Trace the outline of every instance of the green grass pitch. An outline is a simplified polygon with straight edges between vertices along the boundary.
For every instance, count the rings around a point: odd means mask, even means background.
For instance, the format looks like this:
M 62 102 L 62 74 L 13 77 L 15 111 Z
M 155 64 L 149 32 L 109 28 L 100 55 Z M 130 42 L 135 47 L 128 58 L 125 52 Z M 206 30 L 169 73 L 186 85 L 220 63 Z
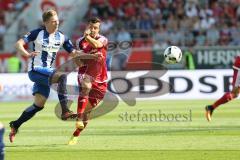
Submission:
M 48 102 L 44 110 L 40 112 L 32 119 L 22 126 L 13 144 L 9 144 L 8 137 L 9 129 L 8 125 L 9 121 L 17 118 L 30 102 L 22 102 L 6 103 L 0 102 L 0 120 L 6 127 L 6 131 L 4 139 L 6 146 L 6 160 L 74 160 L 79 159 L 96 160 L 107 159 L 111 160 L 115 159 L 146 160 L 150 159 L 173 160 L 178 160 L 182 159 L 187 160 L 239 160 L 240 154 L 240 105 L 239 100 L 233 101 L 217 109 L 214 113 L 212 122 L 208 123 L 204 116 L 204 106 L 213 101 L 199 100 L 188 100 L 184 101 L 170 100 L 166 101 L 138 101 L 136 106 L 132 107 L 127 106 L 122 101 L 116 109 L 104 116 L 91 120 L 85 131 L 81 134 L 78 145 L 74 146 L 70 146 L 66 145 L 74 129 L 74 122 L 65 122 L 61 121 L 55 116 L 54 111 L 55 102 Z M 158 114 L 159 110 L 166 115 L 185 115 L 181 122 L 169 118 L 170 121 L 158 121 L 150 120 L 150 114 Z M 132 115 L 132 119 L 124 117 L 127 111 L 128 116 Z M 137 119 L 138 112 L 141 113 Z

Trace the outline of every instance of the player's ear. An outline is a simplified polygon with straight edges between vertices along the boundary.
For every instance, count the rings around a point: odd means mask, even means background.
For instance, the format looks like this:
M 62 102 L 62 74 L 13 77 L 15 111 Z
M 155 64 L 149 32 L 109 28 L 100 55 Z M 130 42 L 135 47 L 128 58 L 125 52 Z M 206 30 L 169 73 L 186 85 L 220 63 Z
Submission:
M 47 24 L 46 20 L 44 23 L 43 21 L 43 25 L 46 26 Z
M 99 33 L 101 30 L 101 23 L 99 23 Z

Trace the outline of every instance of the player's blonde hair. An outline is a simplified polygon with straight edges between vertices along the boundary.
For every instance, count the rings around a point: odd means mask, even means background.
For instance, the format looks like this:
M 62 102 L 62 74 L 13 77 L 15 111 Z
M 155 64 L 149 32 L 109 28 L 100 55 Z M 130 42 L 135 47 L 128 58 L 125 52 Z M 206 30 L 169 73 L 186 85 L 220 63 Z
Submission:
M 42 14 L 42 18 L 43 22 L 47 22 L 50 18 L 58 14 L 57 13 L 55 10 L 51 9 L 46 11 Z

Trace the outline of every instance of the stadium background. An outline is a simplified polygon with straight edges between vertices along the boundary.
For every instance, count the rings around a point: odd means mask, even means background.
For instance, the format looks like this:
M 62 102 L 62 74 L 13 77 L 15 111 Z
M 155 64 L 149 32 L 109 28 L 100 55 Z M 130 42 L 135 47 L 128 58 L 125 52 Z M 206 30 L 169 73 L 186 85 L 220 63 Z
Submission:
M 73 42 L 81 35 L 85 27 L 87 18 L 93 16 L 99 16 L 102 20 L 102 34 L 109 38 L 110 44 L 109 58 L 115 62 L 114 53 L 118 52 L 122 52 L 127 56 L 128 62 L 140 61 L 144 61 L 163 63 L 162 50 L 171 45 L 180 46 L 183 52 L 190 50 L 193 52 L 194 58 L 196 65 L 196 69 L 205 69 L 218 68 L 222 69 L 231 68 L 233 57 L 239 53 L 240 34 L 239 27 L 240 8 L 237 0 L 222 1 L 212 0 L 207 0 L 197 1 L 193 0 L 185 1 L 178 0 L 174 1 L 159 1 L 155 0 L 145 1 L 132 0 L 128 1 L 124 0 L 115 1 L 113 0 L 105 1 L 101 0 L 83 1 L 76 1 L 72 0 L 68 2 L 62 1 L 56 3 L 53 1 L 38 1 L 25 0 L 17 2 L 10 0 L 5 0 L 0 3 L 1 9 L 0 17 L 1 23 L 0 32 L 1 68 L 0 72 L 7 72 L 4 61 L 9 55 L 15 51 L 13 45 L 17 39 L 33 28 L 38 27 L 41 23 L 41 14 L 43 9 L 50 8 L 54 8 L 59 11 L 61 23 L 60 30 L 69 35 Z M 112 69 L 115 70 L 125 70 L 138 68 L 141 66 L 132 66 L 127 63 L 123 65 L 116 63 Z M 120 42 L 124 41 L 131 42 L 130 46 L 131 50 L 122 49 Z M 178 69 L 186 69 L 184 63 L 172 66 L 168 66 L 171 68 Z M 151 63 L 139 69 L 157 69 Z M 57 66 L 63 63 L 65 56 L 63 52 L 63 57 L 57 59 Z M 26 72 L 26 65 L 23 59 L 23 64 L 21 72 Z M 126 58 L 119 58 L 123 64 Z
M 52 92 L 48 109 L 38 118 L 26 125 L 27 131 L 20 131 L 23 137 L 13 146 L 7 142 L 7 136 L 5 136 L 7 159 L 31 159 L 37 155 L 39 150 L 49 149 L 49 158 L 54 157 L 68 159 L 64 151 L 70 152 L 77 157 L 76 151 L 80 152 L 85 159 L 95 159 L 89 155 L 93 153 L 104 159 L 121 159 L 122 153 L 127 158 L 141 158 L 157 159 L 161 156 L 167 159 L 210 159 L 224 159 L 238 159 L 239 155 L 239 119 L 240 113 L 237 112 L 238 100 L 219 111 L 220 115 L 212 125 L 205 124 L 203 109 L 205 105 L 220 97 L 223 93 L 231 89 L 232 64 L 235 56 L 240 54 L 240 0 L 122 0 L 1 0 L 0 6 L 0 119 L 6 126 L 9 120 L 17 117 L 22 109 L 31 102 L 31 84 L 26 75 L 28 59 L 16 54 L 21 61 L 21 66 L 16 73 L 9 71 L 9 58 L 15 54 L 14 44 L 17 39 L 32 29 L 41 25 L 41 12 L 49 7 L 58 10 L 61 24 L 60 29 L 74 42 L 82 34 L 85 28 L 87 19 L 93 15 L 102 18 L 101 33 L 109 39 L 108 64 L 110 78 L 111 80 L 111 72 L 118 73 L 134 74 L 135 77 L 144 77 L 144 72 L 149 71 L 157 74 L 161 70 L 163 64 L 168 70 L 161 79 L 168 82 L 173 82 L 174 92 L 164 95 L 153 97 L 154 101 L 139 101 L 136 106 L 148 113 L 156 112 L 159 108 L 164 111 L 175 114 L 176 112 L 185 113 L 191 109 L 193 113 L 193 123 L 141 123 L 137 122 L 127 123 L 119 122 L 119 115 L 124 112 L 134 113 L 138 110 L 124 109 L 127 105 L 120 101 L 120 107 L 107 115 L 93 121 L 93 125 L 89 127 L 89 131 L 84 132 L 82 141 L 86 144 L 85 148 L 75 149 L 62 146 L 74 125 L 55 123 L 56 116 L 48 114 L 55 105 L 56 93 Z M 164 63 L 163 50 L 170 45 L 179 46 L 183 52 L 183 58 L 180 64 L 170 65 Z M 61 51 L 56 59 L 56 68 L 67 62 L 69 58 L 65 52 Z M 63 127 L 65 131 L 58 130 L 61 134 L 61 138 L 51 140 L 54 125 Z M 193 56 L 194 68 L 189 67 L 189 54 Z M 69 72 L 73 70 L 72 65 L 65 65 L 65 71 Z M 122 136 L 126 135 L 125 140 L 115 140 L 116 135 Z M 76 84 L 76 79 L 68 77 L 70 84 Z M 49 125 L 42 125 L 41 118 Z M 103 123 L 109 123 L 110 129 Z M 42 136 L 41 132 L 46 132 L 46 136 Z M 41 154 L 40 159 L 47 158 Z M 40 130 L 39 134 L 32 129 Z M 59 151 L 64 150 L 61 157 Z M 120 127 L 120 133 L 115 135 Z M 109 135 L 104 133 L 110 130 Z M 102 130 L 97 127 L 104 126 Z M 25 47 L 31 49 L 31 45 Z M 149 106 L 148 110 L 143 106 Z M 203 141 L 197 142 L 204 137 Z M 154 76 L 150 78 L 161 78 Z M 109 141 L 105 141 L 108 136 Z M 82 152 L 86 149 L 87 153 Z M 107 144 L 102 146 L 103 142 Z M 38 127 L 34 128 L 37 123 Z M 129 140 L 132 144 L 128 144 Z

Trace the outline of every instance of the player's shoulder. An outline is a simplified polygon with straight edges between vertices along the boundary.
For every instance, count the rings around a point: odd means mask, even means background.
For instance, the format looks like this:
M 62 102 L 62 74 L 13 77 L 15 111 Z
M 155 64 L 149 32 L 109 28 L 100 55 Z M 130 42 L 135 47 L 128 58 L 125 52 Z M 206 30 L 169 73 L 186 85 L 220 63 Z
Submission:
M 75 41 L 80 41 L 84 39 L 86 37 L 82 36 L 76 39 L 78 40 Z
M 104 39 L 108 40 L 107 37 L 106 37 L 103 35 L 99 34 L 97 38 L 100 39 Z
M 41 27 L 34 29 L 29 32 L 28 32 L 21 38 L 24 39 L 24 40 L 27 44 L 28 42 L 36 40 L 40 33 L 41 35 L 41 31 L 43 33 L 42 31 L 45 29 Z
M 63 36 L 67 36 L 60 30 L 58 30 L 57 33 Z
M 44 27 L 39 27 L 33 30 L 34 31 L 38 31 L 38 32 L 46 30 L 46 28 Z
M 60 29 L 59 31 L 58 29 L 57 34 L 65 40 L 68 40 L 69 39 L 68 36 L 66 36 Z
M 104 36 L 99 34 L 97 37 L 97 40 L 101 42 L 103 45 L 103 46 L 107 46 L 108 42 L 108 39 Z
M 78 48 L 76 49 L 80 49 L 80 46 L 83 41 L 84 41 L 85 37 L 83 36 L 81 37 L 79 37 L 75 42 L 75 46 Z
M 79 43 L 84 40 L 85 37 L 83 36 L 81 37 L 79 37 L 76 41 L 76 43 Z
M 68 41 L 72 43 L 69 37 L 62 32 L 61 30 L 57 30 L 56 34 L 57 38 L 58 36 L 62 42 L 68 42 Z
M 45 30 L 45 28 L 44 27 L 41 27 L 34 29 L 27 33 L 26 35 L 35 34 L 39 34 L 40 32 Z

